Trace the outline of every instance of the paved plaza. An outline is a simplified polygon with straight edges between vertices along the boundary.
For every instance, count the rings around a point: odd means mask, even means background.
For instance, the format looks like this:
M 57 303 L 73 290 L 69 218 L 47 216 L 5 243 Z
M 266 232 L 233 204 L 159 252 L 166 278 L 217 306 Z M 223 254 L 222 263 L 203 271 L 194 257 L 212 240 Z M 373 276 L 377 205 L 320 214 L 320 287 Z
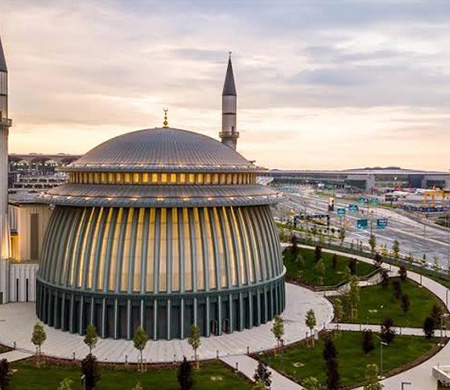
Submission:
M 285 323 L 285 343 L 289 344 L 298 341 L 306 336 L 307 328 L 304 323 L 306 312 L 312 308 L 315 312 L 319 327 L 327 326 L 332 321 L 332 308 L 330 303 L 320 295 L 304 288 L 290 284 L 286 284 L 286 292 L 287 304 L 283 316 Z M 271 331 L 272 323 L 268 323 L 256 328 L 226 335 L 203 338 L 199 353 L 200 359 L 208 359 L 232 355 L 247 354 L 247 347 L 250 352 L 257 352 L 275 347 L 275 340 Z M 35 347 L 30 341 L 33 325 L 37 320 L 34 303 L 13 303 L 0 306 L 0 343 L 12 347 L 15 342 L 18 349 L 25 352 L 35 352 Z M 47 339 L 42 348 L 42 352 L 49 356 L 72 359 L 74 355 L 78 359 L 83 358 L 88 352 L 88 348 L 84 345 L 82 336 L 65 332 L 46 326 Z M 147 362 L 167 362 L 180 361 L 184 356 L 193 359 L 193 352 L 187 341 L 175 339 L 171 340 L 149 341 L 144 352 L 144 357 Z M 132 341 L 107 339 L 100 339 L 94 353 L 100 361 L 109 362 L 137 362 L 139 353 L 134 349 Z

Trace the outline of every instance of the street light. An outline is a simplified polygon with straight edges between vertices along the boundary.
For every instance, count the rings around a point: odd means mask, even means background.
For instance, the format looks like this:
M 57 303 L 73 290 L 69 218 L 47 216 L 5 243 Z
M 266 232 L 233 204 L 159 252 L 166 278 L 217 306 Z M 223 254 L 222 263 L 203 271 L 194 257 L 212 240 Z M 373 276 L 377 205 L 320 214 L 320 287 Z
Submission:
M 383 366 L 383 346 L 387 346 L 388 344 L 384 342 L 381 341 L 380 344 L 380 378 L 382 378 Z
M 401 382 L 401 390 L 404 390 L 404 386 L 407 385 L 411 385 L 411 383 L 409 382 Z

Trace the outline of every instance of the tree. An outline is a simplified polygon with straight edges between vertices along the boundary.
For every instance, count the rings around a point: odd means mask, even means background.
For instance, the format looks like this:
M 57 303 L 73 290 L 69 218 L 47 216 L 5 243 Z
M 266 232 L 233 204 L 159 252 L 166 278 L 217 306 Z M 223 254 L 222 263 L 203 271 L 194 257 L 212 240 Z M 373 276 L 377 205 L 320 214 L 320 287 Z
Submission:
M 381 279 L 381 283 L 382 287 L 387 287 L 389 284 L 389 275 L 387 270 L 383 269 L 381 269 L 380 273 Z
M 330 390 L 337 390 L 339 389 L 339 385 L 340 377 L 338 364 L 337 359 L 334 358 L 327 361 L 326 362 L 327 389 Z
M 339 235 L 340 245 L 342 248 L 345 240 L 346 234 L 346 232 L 344 228 L 343 229 L 342 227 L 339 231 Z
M 380 382 L 379 379 L 379 369 L 377 365 L 375 364 L 370 364 L 366 365 L 365 379 L 364 386 L 363 390 L 382 390 L 383 386 Z
M 298 239 L 295 233 L 291 235 L 290 246 L 290 251 L 291 255 L 295 258 L 299 252 L 298 243 Z
M 184 357 L 182 362 L 179 367 L 177 378 L 180 385 L 180 389 L 183 390 L 189 390 L 193 389 L 194 382 L 193 377 L 193 373 L 191 364 L 187 361 L 186 357 Z
M 376 252 L 374 257 L 374 261 L 376 268 L 381 268 L 382 262 L 383 257 L 382 256 L 379 252 Z
M 334 344 L 331 338 L 329 337 L 327 337 L 325 341 L 323 353 L 323 357 L 325 361 L 327 361 L 331 359 L 336 359 L 338 354 Z
M 438 324 L 441 316 L 444 311 L 441 305 L 435 304 L 434 304 L 432 308 L 430 313 L 430 317 L 432 317 L 436 325 Z
M 369 329 L 365 329 L 364 331 L 363 329 L 362 349 L 364 353 L 366 355 L 376 348 L 375 347 L 373 339 L 373 334 L 371 330 Z
M 338 258 L 336 253 L 334 253 L 332 257 L 332 269 L 335 270 L 337 269 L 338 263 Z
M 92 390 L 96 388 L 96 384 L 100 379 L 100 373 L 98 363 L 95 356 L 91 354 L 88 354 L 85 359 L 82 360 L 81 365 L 81 369 L 84 376 L 85 390 Z
M 406 315 L 409 310 L 410 306 L 410 299 L 409 295 L 405 293 L 406 294 L 402 294 L 401 299 L 401 306 L 404 313 Z
M 72 390 L 72 386 L 73 382 L 71 379 L 67 378 L 65 378 L 59 383 L 58 390 Z
M 310 329 L 310 335 L 312 342 L 313 347 L 314 345 L 314 336 L 313 332 L 314 328 L 316 325 L 316 321 L 315 314 L 313 309 L 311 309 L 307 312 L 306 316 L 305 321 L 306 326 Z
M 407 270 L 405 266 L 400 266 L 398 272 L 398 274 L 402 282 L 406 280 L 407 276 Z
M 374 234 L 371 234 L 369 239 L 369 243 L 371 250 L 371 256 L 374 256 L 377 242 L 376 243 L 376 238 Z
M 315 262 L 317 263 L 322 257 L 322 249 L 321 247 L 317 245 L 315 248 L 314 257 Z
M 135 386 L 134 386 L 132 390 L 143 390 L 143 388 L 140 381 L 139 380 Z
M 344 315 L 344 311 L 342 303 L 342 301 L 340 298 L 336 298 L 334 301 L 334 313 L 336 322 L 338 323 L 342 321 Z
M 277 342 L 277 348 L 279 348 L 282 337 L 284 334 L 284 322 L 281 316 L 277 315 L 274 318 L 273 326 L 271 330 L 275 337 Z
M 295 259 L 296 265 L 297 263 L 298 268 L 303 268 L 304 264 L 304 259 L 301 253 L 298 253 Z
M 345 268 L 344 266 L 343 276 L 343 280 L 344 282 L 348 282 L 350 280 L 351 276 L 351 272 L 348 266 L 346 266 Z
M 252 390 L 266 390 L 266 387 L 263 381 L 259 379 L 259 380 L 256 381 L 254 387 L 253 385 Z
M 354 258 L 350 258 L 349 260 L 348 267 L 350 271 L 351 275 L 356 275 L 357 273 L 357 260 Z
M 9 363 L 7 359 L 4 359 L 0 360 L 0 389 L 3 390 L 7 390 L 10 381 L 11 373 L 9 365 Z
M 271 379 L 271 373 L 263 362 L 259 361 L 258 364 L 257 368 L 255 371 L 254 377 L 255 382 L 261 381 L 264 385 L 265 389 L 269 390 L 271 387 L 272 380 Z
M 390 318 L 388 317 L 382 322 L 381 327 L 380 337 L 384 342 L 388 344 L 392 342 L 394 340 L 395 336 L 395 330 L 393 329 L 394 325 L 394 321 Z
M 148 336 L 144 329 L 140 326 L 138 326 L 135 331 L 133 338 L 133 342 L 134 348 L 136 348 L 139 352 L 140 357 L 139 362 L 140 367 L 138 368 L 142 371 L 144 371 L 143 356 L 143 351 L 145 348 L 148 340 Z
M 201 335 L 200 330 L 200 329 L 197 324 L 193 323 L 191 326 L 189 335 L 188 340 L 189 345 L 193 348 L 194 352 L 194 358 L 196 362 L 196 366 L 197 370 L 199 368 L 199 364 L 197 351 L 201 344 L 200 335 Z
M 394 254 L 394 258 L 396 262 L 398 261 L 400 254 L 400 244 L 398 240 L 394 240 L 392 249 Z
M 398 299 L 400 299 L 402 294 L 402 288 L 401 281 L 398 279 L 394 279 L 392 282 L 393 289 L 395 298 Z
M 98 337 L 97 332 L 95 326 L 91 323 L 90 323 L 87 328 L 86 333 L 84 339 L 84 343 L 88 346 L 89 350 L 89 353 L 92 353 L 92 348 L 93 350 L 96 346 L 98 341 Z
M 351 312 L 350 315 L 353 320 L 357 318 L 358 309 L 358 305 L 360 298 L 360 289 L 358 279 L 356 276 L 352 276 L 350 282 L 350 290 L 348 295 L 351 308 Z
M 41 322 L 36 322 L 34 326 L 31 341 L 37 348 L 37 356 L 41 356 L 41 348 L 46 339 L 46 334 L 43 326 Z
M 434 334 L 434 329 L 436 325 L 436 323 L 433 317 L 429 316 L 427 316 L 424 322 L 423 329 L 425 336 L 428 339 L 432 338 Z
M 316 270 L 318 275 L 318 284 L 321 285 L 323 284 L 323 280 L 325 272 L 325 265 L 323 259 L 321 259 L 317 262 L 316 266 Z
M 303 380 L 302 384 L 301 382 L 302 387 L 306 390 L 320 390 L 321 388 L 320 384 L 317 378 L 311 376 Z

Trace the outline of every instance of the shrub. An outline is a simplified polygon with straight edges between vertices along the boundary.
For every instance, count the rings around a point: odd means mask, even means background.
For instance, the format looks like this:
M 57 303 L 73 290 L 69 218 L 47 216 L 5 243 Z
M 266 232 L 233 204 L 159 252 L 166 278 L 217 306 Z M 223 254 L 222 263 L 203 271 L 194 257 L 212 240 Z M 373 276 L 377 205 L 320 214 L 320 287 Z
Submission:
M 0 388 L 3 390 L 7 390 L 7 389 L 9 385 L 11 373 L 9 365 L 9 363 L 6 359 L 2 359 L 1 361 L 0 359 Z
M 394 340 L 395 336 L 395 330 L 391 328 L 395 327 L 394 326 L 394 322 L 392 318 L 387 318 L 382 322 L 381 327 L 381 331 L 380 336 L 382 340 L 383 341 L 388 344 L 392 342 Z
M 398 279 L 394 279 L 392 282 L 393 289 L 395 298 L 398 299 L 400 299 L 402 295 L 402 288 L 401 281 Z
M 96 384 L 100 379 L 100 375 L 98 363 L 96 359 L 92 354 L 88 354 L 85 359 L 82 360 L 81 365 L 81 369 L 84 376 L 85 386 L 85 390 L 92 390 L 96 388 Z
M 356 275 L 357 271 L 357 260 L 354 258 L 350 258 L 349 261 L 348 266 L 350 270 L 351 275 Z
M 405 281 L 407 277 L 407 270 L 405 266 L 400 266 L 398 273 L 401 280 L 401 281 Z
M 315 262 L 318 262 L 322 257 L 322 248 L 320 246 L 316 246 L 315 248 L 314 257 Z
M 193 372 L 191 364 L 187 361 L 186 357 L 184 357 L 182 363 L 180 364 L 178 373 L 177 378 L 180 385 L 180 389 L 183 390 L 189 390 L 193 389 L 194 382 L 193 379 Z
M 366 355 L 376 348 L 375 347 L 373 339 L 373 334 L 371 330 L 369 329 L 367 329 L 363 331 L 362 348 L 363 351 Z
M 434 329 L 436 324 L 434 319 L 430 316 L 427 316 L 424 322 L 423 329 L 426 338 L 429 339 L 434 336 Z

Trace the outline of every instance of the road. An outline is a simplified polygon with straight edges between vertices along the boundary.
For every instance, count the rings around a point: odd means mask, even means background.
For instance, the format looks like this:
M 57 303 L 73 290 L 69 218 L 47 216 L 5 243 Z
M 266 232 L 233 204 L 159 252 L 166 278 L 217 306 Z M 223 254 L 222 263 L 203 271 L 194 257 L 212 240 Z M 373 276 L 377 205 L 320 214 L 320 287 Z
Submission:
M 372 231 L 376 238 L 378 248 L 382 245 L 386 245 L 391 251 L 394 240 L 399 240 L 401 253 L 407 255 L 411 254 L 415 259 L 422 259 L 426 253 L 426 261 L 431 265 L 436 259 L 442 268 L 447 269 L 450 264 L 450 231 L 446 231 L 432 227 L 403 215 L 400 215 L 397 211 L 381 207 L 370 205 L 369 212 L 369 229 L 365 231 L 356 229 L 356 220 L 368 216 L 367 205 L 360 206 L 360 212 L 352 214 L 348 210 L 348 205 L 356 202 L 335 198 L 335 210 L 339 207 L 346 208 L 346 216 L 342 219 L 334 212 L 330 213 L 331 226 L 339 227 L 345 224 L 346 228 L 346 242 L 355 242 L 355 248 L 358 240 L 367 245 L 370 235 L 370 221 L 373 220 Z M 300 187 L 297 194 L 287 194 L 284 200 L 280 205 L 276 213 L 280 218 L 291 214 L 294 209 L 296 213 L 327 213 L 328 199 L 315 193 L 310 187 Z M 387 229 L 376 229 L 376 218 L 388 218 L 388 225 Z

